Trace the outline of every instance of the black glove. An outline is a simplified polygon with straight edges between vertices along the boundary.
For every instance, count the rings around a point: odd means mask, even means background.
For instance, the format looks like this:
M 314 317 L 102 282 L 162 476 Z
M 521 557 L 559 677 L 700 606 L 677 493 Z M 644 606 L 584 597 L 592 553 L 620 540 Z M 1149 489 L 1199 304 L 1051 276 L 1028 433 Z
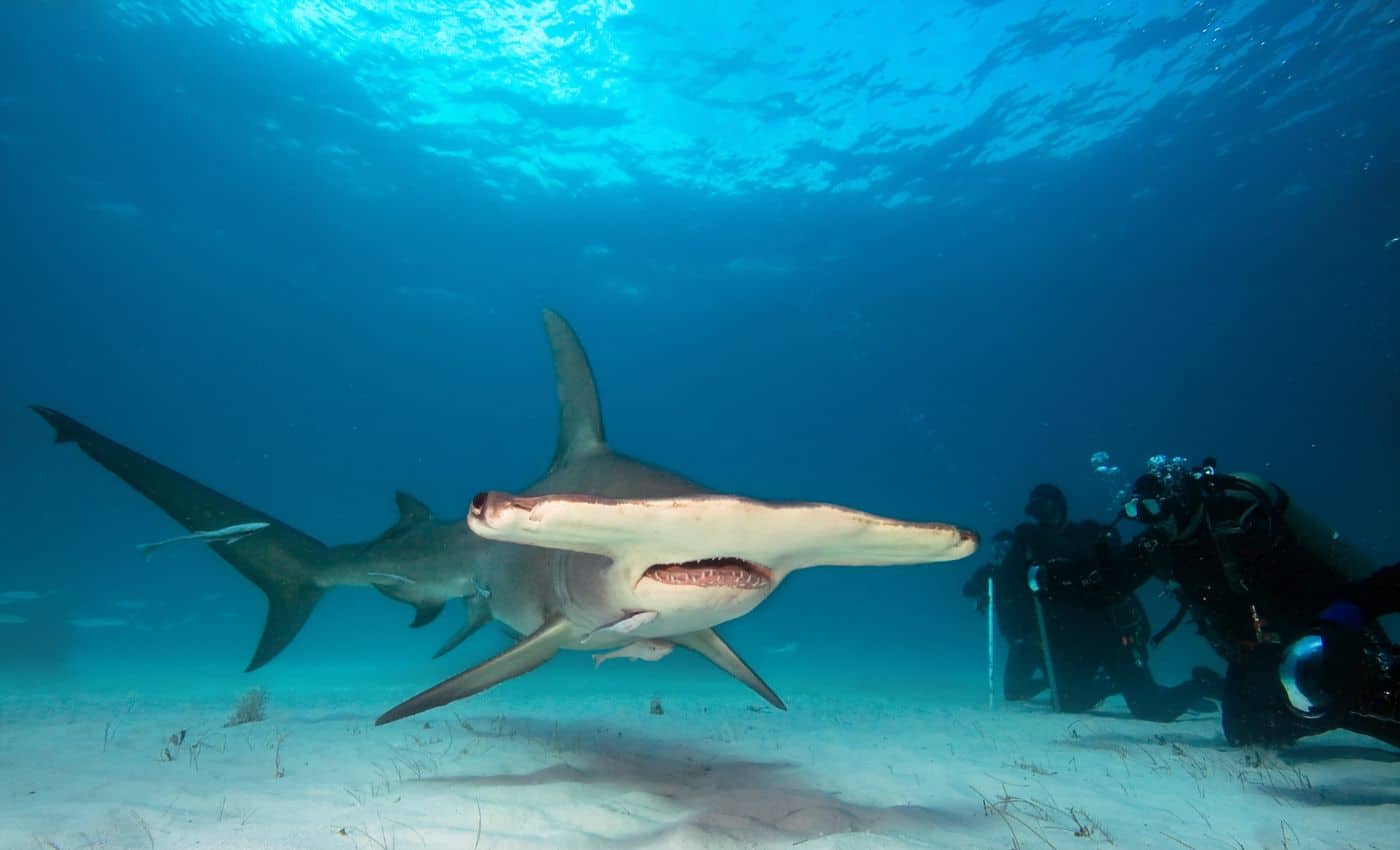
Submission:
M 975 571 L 962 587 L 962 595 L 967 598 L 974 599 L 976 603 L 976 609 L 979 614 L 984 614 L 987 609 L 989 600 L 987 590 L 987 583 L 991 575 L 991 570 L 989 566 L 985 566 Z

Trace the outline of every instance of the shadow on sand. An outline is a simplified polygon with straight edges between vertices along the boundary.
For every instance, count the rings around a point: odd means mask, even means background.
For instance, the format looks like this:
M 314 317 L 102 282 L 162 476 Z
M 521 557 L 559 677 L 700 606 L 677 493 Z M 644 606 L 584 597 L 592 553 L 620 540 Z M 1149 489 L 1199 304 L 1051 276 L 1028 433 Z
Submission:
M 470 787 L 516 787 L 566 783 L 647 795 L 608 800 L 606 792 L 595 799 L 637 820 L 639 829 L 627 842 L 648 846 L 680 840 L 710 845 L 721 837 L 740 843 L 775 841 L 794 845 L 827 835 L 860 834 L 926 839 L 937 830 L 955 829 L 965 834 L 985 821 L 980 810 L 969 806 L 965 813 L 953 814 L 917 804 L 869 805 L 842 801 L 839 792 L 813 786 L 799 764 L 787 760 L 766 761 L 731 758 L 697 744 L 649 737 L 600 724 L 562 724 L 525 718 L 496 720 L 489 731 L 473 730 L 481 739 L 521 739 L 548 747 L 560 763 L 524 773 L 477 775 L 442 775 L 418 781 Z

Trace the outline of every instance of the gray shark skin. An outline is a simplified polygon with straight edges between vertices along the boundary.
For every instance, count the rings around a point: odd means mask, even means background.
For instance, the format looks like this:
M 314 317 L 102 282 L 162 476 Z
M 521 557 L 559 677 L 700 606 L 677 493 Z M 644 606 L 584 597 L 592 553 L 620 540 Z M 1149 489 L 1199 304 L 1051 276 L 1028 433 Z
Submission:
M 298 633 L 325 591 L 338 586 L 374 586 L 386 595 L 415 606 L 414 628 L 433 622 L 447 601 L 463 597 L 468 611 L 468 624 L 437 653 L 442 655 L 490 620 L 477 597 L 470 570 L 463 568 L 483 543 L 460 521 L 437 521 L 421 501 L 404 492 L 395 494 L 401 517 L 395 525 L 370 541 L 330 547 L 265 513 L 224 495 L 110 439 L 57 410 L 34 405 L 33 409 L 55 429 L 56 443 L 72 443 L 146 497 L 192 534 L 204 529 L 254 523 L 266 526 L 232 546 L 220 544 L 208 547 L 265 592 L 269 605 L 263 632 L 246 671 L 259 669 L 282 651 Z
M 267 621 L 248 670 L 264 665 L 291 642 L 326 589 L 369 585 L 416 608 L 415 627 L 432 621 L 450 600 L 463 600 L 468 621 L 437 653 L 445 653 L 493 618 L 523 637 L 515 646 L 394 707 L 375 721 L 381 725 L 469 696 L 540 666 L 562 648 L 598 653 L 640 640 L 663 638 L 701 654 L 782 710 L 784 704 L 712 628 L 749 611 L 792 569 L 819 564 L 920 563 L 964 557 L 976 549 L 976 534 L 947 525 L 902 523 L 826 505 L 774 505 L 719 494 L 674 473 L 615 452 L 606 443 L 593 373 L 576 335 L 561 316 L 546 310 L 543 316 L 555 367 L 560 426 L 555 454 L 546 474 L 516 495 L 483 493 L 474 498 L 470 520 L 437 521 L 420 501 L 399 492 L 400 521 L 372 541 L 330 547 L 261 512 L 233 500 L 111 440 L 52 408 L 34 407 L 55 429 L 57 443 L 71 442 L 144 495 L 189 531 L 258 521 L 269 525 L 235 545 L 210 548 L 261 588 L 269 599 Z M 723 533 L 708 535 L 720 549 L 707 550 L 704 542 L 667 547 L 676 534 L 674 522 L 707 511 L 721 533 L 755 510 L 772 511 L 779 545 L 758 542 L 769 514 L 731 546 Z M 802 542 L 831 522 L 832 516 L 877 519 L 902 540 L 918 535 L 919 547 L 890 549 L 839 541 L 814 547 Z M 504 522 L 520 518 L 522 509 L 547 517 L 544 536 L 524 544 Z M 574 543 L 582 527 L 585 534 L 601 527 L 602 543 Z M 764 568 L 762 558 L 777 559 L 803 549 L 779 570 Z M 640 589 L 651 593 L 639 607 L 627 604 Z M 632 549 L 611 544 L 626 536 Z M 672 552 L 684 552 L 684 562 L 673 563 Z M 745 545 L 760 554 L 745 560 Z M 660 544 L 648 543 L 653 525 Z

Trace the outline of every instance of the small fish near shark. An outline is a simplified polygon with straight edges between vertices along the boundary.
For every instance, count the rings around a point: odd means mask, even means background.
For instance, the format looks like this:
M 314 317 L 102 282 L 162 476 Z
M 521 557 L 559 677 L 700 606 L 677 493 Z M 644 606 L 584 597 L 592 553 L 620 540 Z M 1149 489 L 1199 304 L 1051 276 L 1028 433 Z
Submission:
M 399 521 L 372 541 L 331 546 L 188 478 L 48 407 L 32 408 L 54 428 L 56 443 L 71 443 L 136 489 L 191 533 L 215 553 L 263 590 L 269 602 L 265 625 L 248 670 L 268 663 L 292 641 L 325 591 L 338 586 L 368 586 L 415 607 L 414 628 L 434 620 L 448 602 L 461 601 L 467 621 L 436 654 L 443 655 L 493 619 L 522 637 L 514 646 L 402 702 L 377 719 L 379 725 L 460 700 L 540 666 L 561 650 L 613 652 L 605 657 L 649 657 L 662 643 L 695 651 L 781 709 L 785 704 L 715 631 L 715 627 L 750 612 L 794 571 L 814 566 L 870 566 L 931 563 L 965 558 L 977 549 L 976 533 L 950 524 L 896 520 L 826 503 L 770 502 L 714 492 L 684 477 L 612 450 L 606 440 L 593 372 L 575 332 L 560 315 L 546 309 L 543 319 L 554 363 L 560 427 L 554 458 L 543 477 L 517 493 L 486 491 L 473 498 L 466 520 L 438 520 L 420 500 L 398 492 Z M 259 525 L 233 542 L 219 532 Z
M 136 547 L 139 553 L 149 558 L 156 549 L 175 543 L 191 541 L 231 544 L 239 541 L 256 532 L 269 527 L 269 522 L 250 522 L 236 524 L 217 529 L 205 531 L 195 531 L 191 533 L 150 543 L 140 544 Z
M 595 669 L 608 660 L 625 658 L 631 661 L 643 660 L 648 661 L 657 661 L 671 653 L 675 645 L 669 641 L 653 639 L 641 639 L 633 642 L 607 653 L 596 654 L 592 656 Z

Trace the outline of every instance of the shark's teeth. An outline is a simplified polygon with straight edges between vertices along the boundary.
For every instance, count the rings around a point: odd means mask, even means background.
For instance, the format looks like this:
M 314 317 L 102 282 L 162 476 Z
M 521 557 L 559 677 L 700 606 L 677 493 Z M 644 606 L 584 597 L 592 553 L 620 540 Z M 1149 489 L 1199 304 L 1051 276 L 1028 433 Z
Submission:
M 772 582 L 771 573 L 765 568 L 739 558 L 709 558 L 700 560 L 677 563 L 656 564 L 648 568 L 643 576 L 665 584 L 702 587 L 746 589 L 758 590 L 768 588 Z

